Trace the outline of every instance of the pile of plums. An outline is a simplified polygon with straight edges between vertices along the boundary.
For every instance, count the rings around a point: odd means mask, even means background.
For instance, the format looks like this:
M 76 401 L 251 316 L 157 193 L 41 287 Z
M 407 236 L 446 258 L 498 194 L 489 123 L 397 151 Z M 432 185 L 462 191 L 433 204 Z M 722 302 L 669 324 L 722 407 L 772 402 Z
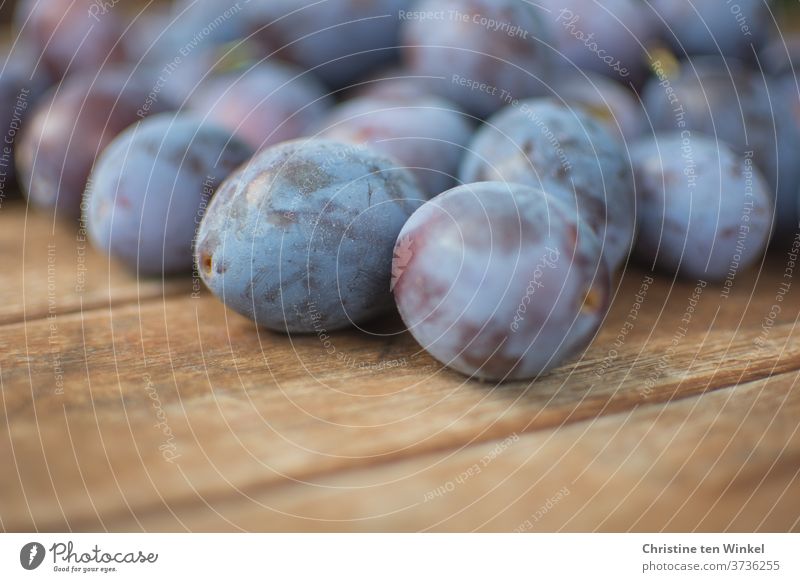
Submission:
M 0 81 L 7 126 L 0 166 L 4 180 L 16 178 L 29 203 L 64 220 L 83 220 L 95 246 L 142 276 L 196 274 L 226 306 L 273 331 L 323 335 L 398 310 L 410 333 L 437 361 L 468 376 L 495 381 L 533 378 L 583 352 L 608 314 L 616 274 L 632 259 L 670 275 L 733 283 L 737 273 L 761 260 L 770 242 L 781 248 L 800 235 L 800 92 L 793 59 L 800 61 L 800 40 L 781 35 L 766 1 L 715 2 L 612 0 L 371 0 L 178 0 L 145 5 L 101 0 L 23 0 L 18 3 Z

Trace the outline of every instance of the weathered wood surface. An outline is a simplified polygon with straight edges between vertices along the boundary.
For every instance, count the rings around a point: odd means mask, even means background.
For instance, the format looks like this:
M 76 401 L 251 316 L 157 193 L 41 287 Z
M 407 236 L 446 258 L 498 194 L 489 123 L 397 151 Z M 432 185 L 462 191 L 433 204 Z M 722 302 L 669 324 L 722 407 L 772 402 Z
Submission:
M 290 338 L 256 329 L 205 294 L 192 296 L 192 281 L 138 281 L 81 243 L 73 229 L 45 224 L 21 205 L 7 203 L 0 211 L 0 249 L 6 269 L 0 294 L 0 464 L 0 527 L 7 530 L 238 530 L 687 530 L 798 530 L 800 515 L 800 426 L 798 298 L 787 258 L 778 250 L 762 268 L 737 275 L 729 297 L 720 285 L 700 287 L 631 268 L 619 283 L 614 308 L 596 341 L 583 357 L 532 383 L 497 386 L 466 381 L 426 356 L 392 318 L 375 324 L 372 335 L 353 332 L 335 334 L 328 345 L 315 336 Z M 85 283 L 75 286 L 81 263 Z
M 126 274 L 122 269 L 91 249 L 86 231 L 79 222 L 72 225 L 54 224 L 51 217 L 26 210 L 18 201 L 7 201 L 0 205 L 0 252 L 2 256 L 2 284 L 0 288 L 0 324 L 34 320 L 115 305 L 140 302 L 187 290 L 187 281 L 169 280 L 146 280 L 138 282 Z

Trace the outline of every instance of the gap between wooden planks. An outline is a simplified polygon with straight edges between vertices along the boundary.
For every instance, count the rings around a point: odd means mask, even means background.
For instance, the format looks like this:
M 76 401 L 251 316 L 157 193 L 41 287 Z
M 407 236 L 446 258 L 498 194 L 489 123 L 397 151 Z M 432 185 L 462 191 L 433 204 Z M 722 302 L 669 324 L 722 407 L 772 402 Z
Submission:
M 626 342 L 602 379 L 596 375 L 646 275 L 633 270 L 623 279 L 613 313 L 595 345 L 581 361 L 566 366 L 530 387 L 522 383 L 493 389 L 439 369 L 406 335 L 376 339 L 349 332 L 335 336 L 336 354 L 328 354 L 316 337 L 291 339 L 261 332 L 208 298 L 163 297 L 166 288 L 113 271 L 89 249 L 96 310 L 73 313 L 83 299 L 69 292 L 76 265 L 61 259 L 65 283 L 56 283 L 59 308 L 55 335 L 50 320 L 31 321 L 0 327 L 0 374 L 7 442 L 0 440 L 0 460 L 16 470 L 0 480 L 0 515 L 4 527 L 24 529 L 89 524 L 98 515 L 123 520 L 126 513 L 168 512 L 166 506 L 192 506 L 202 499 L 224 500 L 240 489 L 282 487 L 299 479 L 314 481 L 363 467 L 379 468 L 413 457 L 454 450 L 514 434 L 543 430 L 701 393 L 799 367 L 792 310 L 784 311 L 764 336 L 760 326 L 774 301 L 781 276 L 780 260 L 773 261 L 766 270 L 741 276 L 730 299 L 721 299 L 718 289 L 704 289 L 685 337 L 669 360 L 664 360 L 695 285 L 657 276 Z M 37 289 L 25 303 L 48 307 L 52 271 L 31 260 L 23 268 L 27 289 Z M 154 426 L 153 390 L 168 420 L 181 454 L 178 464 L 166 464 L 159 449 L 165 438 Z M 54 391 L 54 352 L 63 373 L 64 394 Z M 381 371 L 359 366 L 406 359 L 406 365 Z M 74 240 L 56 245 L 64 257 Z M 649 393 L 641 390 L 644 378 L 655 382 Z M 753 341 L 763 334 L 765 346 L 756 350 Z M 122 291 L 109 293 L 111 279 Z M 14 263 L 5 246 L 6 263 Z
M 96 516 L 79 525 L 92 528 L 159 531 L 224 529 L 254 531 L 266 530 L 455 531 L 799 531 L 800 523 L 800 434 L 796 420 L 800 410 L 797 372 L 667 404 L 643 407 L 564 428 L 556 433 L 538 432 L 446 452 L 434 453 L 373 468 L 339 472 L 306 484 L 240 490 L 219 498 L 199 498 L 191 502 L 125 516 Z
M 579 363 L 560 369 L 532 385 L 510 385 L 497 388 L 466 381 L 434 364 L 404 335 L 385 346 L 385 357 L 408 357 L 411 365 L 399 370 L 355 372 L 320 349 L 316 337 L 290 341 L 273 333 L 257 337 L 248 323 L 235 318 L 221 334 L 219 325 L 226 312 L 205 300 L 175 299 L 164 305 L 129 306 L 110 313 L 96 312 L 62 321 L 59 332 L 67 390 L 59 396 L 46 381 L 53 374 L 46 357 L 22 366 L 12 344 L 5 347 L 0 366 L 3 389 L 3 417 L 8 419 L 9 446 L 0 448 L 0 463 L 13 468 L 0 483 L 4 526 L 56 528 L 87 521 L 94 515 L 119 517 L 121 511 L 156 510 L 202 498 L 222 499 L 238 489 L 320 479 L 341 470 L 367 467 L 531 431 L 547 429 L 633 409 L 641 405 L 668 402 L 797 367 L 800 345 L 792 324 L 778 325 L 754 359 L 752 330 L 707 332 L 699 341 L 685 341 L 663 368 L 663 355 L 671 340 L 658 335 L 644 346 L 634 343 L 619 354 L 624 366 L 607 372 L 600 384 L 592 377 L 607 351 L 593 347 Z M 165 462 L 160 448 L 167 440 L 154 426 L 159 417 L 147 389 L 154 388 L 181 456 L 176 464 Z M 342 334 L 336 348 L 355 357 L 374 357 L 374 340 L 358 334 Z M 30 345 L 41 345 L 50 337 L 46 321 L 7 328 L 25 328 Z M 194 310 L 198 319 L 195 329 L 187 328 L 184 313 Z M 651 393 L 642 392 L 642 376 L 657 379 Z
M 93 512 L 38 524 L 43 529 L 107 529 L 115 531 L 236 530 L 259 531 L 310 530 L 416 531 L 420 530 L 565 531 L 797 531 L 800 514 L 800 436 L 796 420 L 800 407 L 797 372 L 667 404 L 648 406 L 551 431 L 519 435 L 513 439 L 430 453 L 402 461 L 322 475 L 307 484 L 287 481 L 272 487 L 232 487 L 225 495 L 203 495 L 150 506 L 133 505 L 129 511 L 107 511 L 101 505 Z

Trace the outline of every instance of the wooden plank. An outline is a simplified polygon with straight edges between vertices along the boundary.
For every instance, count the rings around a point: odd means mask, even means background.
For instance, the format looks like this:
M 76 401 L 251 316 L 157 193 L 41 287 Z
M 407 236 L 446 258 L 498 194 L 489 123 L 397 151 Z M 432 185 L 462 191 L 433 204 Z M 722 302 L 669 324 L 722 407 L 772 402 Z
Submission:
M 42 223 L 42 216 L 26 216 L 22 205 L 1 208 L 0 253 L 11 268 L 0 300 L 0 356 L 0 462 L 9 469 L 0 476 L 0 524 L 9 529 L 89 527 L 164 514 L 185 506 L 191 512 L 206 500 L 229 501 L 233 491 L 292 490 L 298 481 L 324 482 L 340 473 L 374 475 L 378 485 L 385 467 L 402 466 L 424 455 L 449 457 L 456 452 L 516 434 L 548 439 L 603 416 L 637 414 L 642 405 L 659 405 L 800 368 L 800 341 L 795 330 L 797 302 L 786 257 L 775 256 L 762 269 L 738 275 L 730 296 L 722 288 L 648 275 L 633 268 L 620 281 L 613 310 L 592 348 L 582 358 L 535 382 L 497 386 L 468 382 L 429 359 L 391 317 L 374 325 L 375 336 L 350 332 L 321 337 L 287 337 L 258 330 L 208 296 L 190 297 L 185 282 L 138 282 L 86 248 L 86 286 L 75 291 L 81 250 L 73 232 Z M 55 296 L 57 320 L 47 318 Z M 783 474 L 767 483 L 779 487 Z M 54 268 L 46 259 L 54 247 Z M 380 496 L 368 501 L 378 508 Z
M 140 280 L 93 249 L 80 225 L 53 221 L 46 213 L 28 212 L 26 205 L 19 200 L 4 201 L 0 205 L 0 258 L 3 268 L 0 289 L 0 324 L 51 317 L 113 305 L 138 302 L 178 293 L 186 293 L 191 287 L 191 281 L 147 279 Z
M 34 398 L 40 413 L 49 407 L 114 406 L 147 401 L 141 387 L 145 373 L 164 384 L 162 400 L 168 403 L 194 395 L 210 394 L 212 388 L 237 392 L 251 388 L 261 396 L 276 396 L 276 392 L 260 390 L 265 385 L 293 386 L 293 390 L 319 398 L 321 386 L 340 390 L 347 396 L 414 398 L 417 392 L 438 397 L 458 392 L 465 379 L 442 369 L 402 332 L 400 322 L 391 318 L 373 325 L 376 336 L 346 331 L 329 339 L 312 336 L 287 337 L 256 329 L 249 321 L 227 311 L 209 295 L 154 300 L 105 312 L 64 315 L 55 329 L 51 322 L 43 321 L 4 327 L 0 340 L 0 365 L 6 385 L 5 402 L 8 412 L 32 410 Z M 592 348 L 580 359 L 537 381 L 535 393 L 545 402 L 572 389 L 571 399 L 583 394 L 582 404 L 618 391 L 619 386 L 642 382 L 642 389 L 629 392 L 637 400 L 651 395 L 645 384 L 670 385 L 684 378 L 699 377 L 698 385 L 705 386 L 710 375 L 716 387 L 736 382 L 743 373 L 750 379 L 766 376 L 776 364 L 778 372 L 800 367 L 795 361 L 796 290 L 791 290 L 782 303 L 775 299 L 781 271 L 772 268 L 762 280 L 767 291 L 754 298 L 746 285 L 733 299 L 721 299 L 718 290 L 707 286 L 697 298 L 696 283 L 676 283 L 659 276 L 645 293 L 641 284 L 652 276 L 633 271 L 623 283 L 614 308 Z M 513 397 L 527 391 L 528 383 L 508 384 L 498 393 Z M 786 307 L 773 317 L 775 303 Z M 643 298 L 640 309 L 632 310 L 638 297 Z
M 621 324 L 617 317 L 585 356 L 535 383 L 497 387 L 471 382 L 442 369 L 403 334 L 381 339 L 351 332 L 335 335 L 329 348 L 317 336 L 294 338 L 255 330 L 251 323 L 228 313 L 210 297 L 169 299 L 61 318 L 55 339 L 46 321 L 4 327 L 0 347 L 3 415 L 8 425 L 0 442 L 0 462 L 16 470 L 0 478 L 0 514 L 7 528 L 58 527 L 68 523 L 91 523 L 92 516 L 114 517 L 132 507 L 151 510 L 230 493 L 231 489 L 272 486 L 420 455 L 628 411 L 641 405 L 666 402 L 800 367 L 800 341 L 792 323 L 777 324 L 764 333 L 760 326 L 729 329 L 719 317 L 703 323 L 698 315 L 685 338 L 673 345 L 673 333 L 681 323 L 689 296 L 683 291 L 665 302 L 653 301 L 646 307 L 660 312 L 656 325 L 639 326 L 620 349 L 610 369 L 597 376 L 609 353 L 604 337 L 613 337 Z M 706 289 L 701 300 L 707 308 L 713 291 Z M 754 325 L 764 316 L 750 314 Z M 63 390 L 53 379 L 61 374 Z
M 800 393 L 797 372 L 667 404 L 637 408 L 629 413 L 608 416 L 555 431 L 539 432 L 370 468 L 324 476 L 309 483 L 293 483 L 266 489 L 234 489 L 221 497 L 199 495 L 194 501 L 172 505 L 168 511 L 153 508 L 110 519 L 102 517 L 74 523 L 81 528 L 102 526 L 111 530 L 157 530 L 352 531 L 674 531 L 800 531 Z

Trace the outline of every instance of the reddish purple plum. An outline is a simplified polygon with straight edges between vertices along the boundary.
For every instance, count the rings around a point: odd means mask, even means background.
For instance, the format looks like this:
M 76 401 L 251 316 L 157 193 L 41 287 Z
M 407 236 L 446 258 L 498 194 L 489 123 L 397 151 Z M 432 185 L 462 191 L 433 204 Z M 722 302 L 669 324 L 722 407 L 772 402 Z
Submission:
M 124 29 L 122 20 L 115 9 L 109 9 L 106 3 L 96 0 L 21 0 L 17 6 L 14 19 L 20 37 L 35 51 L 54 78 L 59 79 L 69 72 L 96 71 L 105 65 L 121 61 L 124 57 L 123 44 L 120 40 Z
M 43 98 L 27 121 L 16 151 L 16 160 L 21 186 L 31 204 L 41 208 L 51 210 L 66 218 L 77 219 L 81 213 L 81 198 L 95 159 L 117 134 L 142 117 L 141 109 L 151 88 L 140 80 L 130 78 L 127 73 L 106 72 L 98 75 L 88 74 L 70 76 Z M 156 102 L 149 112 L 158 112 L 166 106 Z
M 394 295 L 400 313 L 412 336 L 439 362 L 470 377 L 497 381 L 530 379 L 544 373 L 580 353 L 589 345 L 605 316 L 610 304 L 610 274 L 601 254 L 601 245 L 592 229 L 559 200 L 531 187 L 500 182 L 486 182 L 462 185 L 429 201 L 412 216 L 398 237 L 393 267 Z
M 5 192 L 9 183 L 15 178 L 15 155 L 17 140 L 26 127 L 33 109 L 48 89 L 51 79 L 42 69 L 36 67 L 35 59 L 31 58 L 25 47 L 15 46 L 14 48 L 4 47 L 0 52 L 0 89 L 0 140 L 3 144 L 0 148 L 0 191 Z

